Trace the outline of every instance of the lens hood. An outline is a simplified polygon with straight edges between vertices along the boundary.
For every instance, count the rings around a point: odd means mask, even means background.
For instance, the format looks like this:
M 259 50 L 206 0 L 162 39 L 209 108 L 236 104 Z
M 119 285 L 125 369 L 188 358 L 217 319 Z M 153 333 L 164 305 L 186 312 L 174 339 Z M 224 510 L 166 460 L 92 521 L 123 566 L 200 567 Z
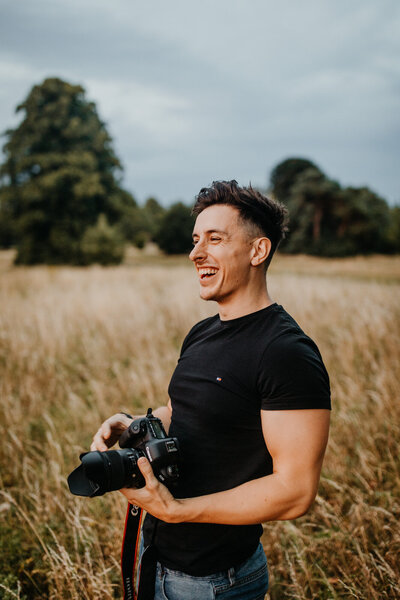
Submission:
M 71 493 L 75 495 L 90 497 L 99 496 L 107 492 L 117 490 L 124 486 L 126 473 L 122 454 L 131 453 L 132 451 L 124 451 L 112 450 L 103 452 L 97 451 L 89 452 L 81 454 L 80 457 L 82 464 L 75 469 L 68 477 L 68 483 Z
M 100 488 L 100 486 L 91 480 L 86 477 L 84 466 L 82 464 L 75 469 L 75 470 L 71 472 L 67 479 L 70 492 L 75 495 L 83 496 L 88 497 L 93 497 Z

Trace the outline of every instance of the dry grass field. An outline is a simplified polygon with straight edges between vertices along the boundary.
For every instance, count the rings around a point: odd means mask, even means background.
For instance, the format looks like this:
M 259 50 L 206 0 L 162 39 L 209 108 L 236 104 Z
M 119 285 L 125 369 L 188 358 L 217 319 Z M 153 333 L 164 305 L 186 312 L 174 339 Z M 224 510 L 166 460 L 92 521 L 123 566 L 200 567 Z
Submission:
M 129 264 L 116 268 L 11 268 L 9 253 L 0 255 L 0 599 L 33 599 L 108 600 L 121 597 L 119 559 L 126 500 L 116 492 L 91 500 L 71 496 L 65 478 L 78 461 L 78 454 L 89 446 L 92 435 L 104 418 L 117 411 L 139 412 L 165 403 L 167 386 L 184 336 L 194 322 L 216 312 L 216 306 L 199 301 L 195 275 L 185 259 L 132 258 Z M 279 256 L 269 275 L 271 296 L 285 307 L 319 345 L 331 378 L 333 397 L 332 427 L 319 493 L 310 513 L 292 522 L 266 523 L 263 540 L 270 566 L 269 600 L 299 599 L 400 599 L 400 481 L 399 452 L 400 430 L 399 378 L 400 372 L 400 257 L 334 260 Z

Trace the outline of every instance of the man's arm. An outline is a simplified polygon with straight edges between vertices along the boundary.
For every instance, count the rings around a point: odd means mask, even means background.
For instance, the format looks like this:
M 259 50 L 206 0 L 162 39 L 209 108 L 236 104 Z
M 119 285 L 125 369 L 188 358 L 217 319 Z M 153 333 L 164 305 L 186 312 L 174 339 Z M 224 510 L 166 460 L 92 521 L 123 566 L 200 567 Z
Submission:
M 154 410 L 152 414 L 159 418 L 162 422 L 165 430 L 168 435 L 172 415 L 172 411 L 171 400 L 169 400 L 167 405 L 162 407 L 160 407 L 155 410 Z
M 146 487 L 138 490 L 128 489 L 121 490 L 129 501 L 142 507 L 155 516 L 167 522 L 192 522 L 242 525 L 274 520 L 294 519 L 304 514 L 310 507 L 316 495 L 323 458 L 328 438 L 330 411 L 325 409 L 301 409 L 303 410 L 261 411 L 262 424 L 265 441 L 273 460 L 273 473 L 226 491 L 188 499 L 174 499 L 168 490 L 154 476 L 150 465 L 146 459 L 142 458 L 137 462 L 146 480 Z
M 122 413 L 117 413 L 110 417 L 105 421 L 102 424 L 94 436 L 90 449 L 92 451 L 106 451 L 116 443 L 123 432 L 130 424 L 132 420 Z M 166 431 L 168 432 L 170 424 L 172 412 L 171 401 L 169 400 L 168 404 L 153 411 L 153 414 L 161 420 Z

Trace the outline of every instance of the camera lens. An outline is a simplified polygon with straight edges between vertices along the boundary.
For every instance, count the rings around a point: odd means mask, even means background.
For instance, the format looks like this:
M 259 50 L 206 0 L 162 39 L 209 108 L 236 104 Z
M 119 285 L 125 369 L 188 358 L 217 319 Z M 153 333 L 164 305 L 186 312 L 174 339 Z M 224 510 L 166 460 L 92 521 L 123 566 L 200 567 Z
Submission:
M 114 450 L 103 452 L 96 451 L 83 454 L 80 456 L 82 464 L 71 473 L 68 478 L 68 483 L 70 491 L 76 495 L 93 497 L 102 495 L 107 492 L 117 490 L 123 487 L 142 487 L 144 484 L 144 480 L 137 466 L 137 461 L 139 454 L 135 449 L 125 449 L 123 450 Z

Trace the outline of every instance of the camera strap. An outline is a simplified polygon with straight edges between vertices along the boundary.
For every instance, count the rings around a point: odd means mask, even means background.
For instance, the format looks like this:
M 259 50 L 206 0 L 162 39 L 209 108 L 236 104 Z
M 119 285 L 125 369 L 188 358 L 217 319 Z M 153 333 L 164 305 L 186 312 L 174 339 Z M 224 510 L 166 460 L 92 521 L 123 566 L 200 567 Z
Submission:
M 125 526 L 121 554 L 121 567 L 124 590 L 124 600 L 154 600 L 154 594 L 156 569 L 157 561 L 156 550 L 153 543 L 157 521 L 155 524 L 151 543 L 144 551 L 141 560 L 137 575 L 138 579 L 138 590 L 136 595 L 135 584 L 135 571 L 138 555 L 141 526 L 143 515 L 143 510 L 139 507 L 128 504 L 125 522 Z

